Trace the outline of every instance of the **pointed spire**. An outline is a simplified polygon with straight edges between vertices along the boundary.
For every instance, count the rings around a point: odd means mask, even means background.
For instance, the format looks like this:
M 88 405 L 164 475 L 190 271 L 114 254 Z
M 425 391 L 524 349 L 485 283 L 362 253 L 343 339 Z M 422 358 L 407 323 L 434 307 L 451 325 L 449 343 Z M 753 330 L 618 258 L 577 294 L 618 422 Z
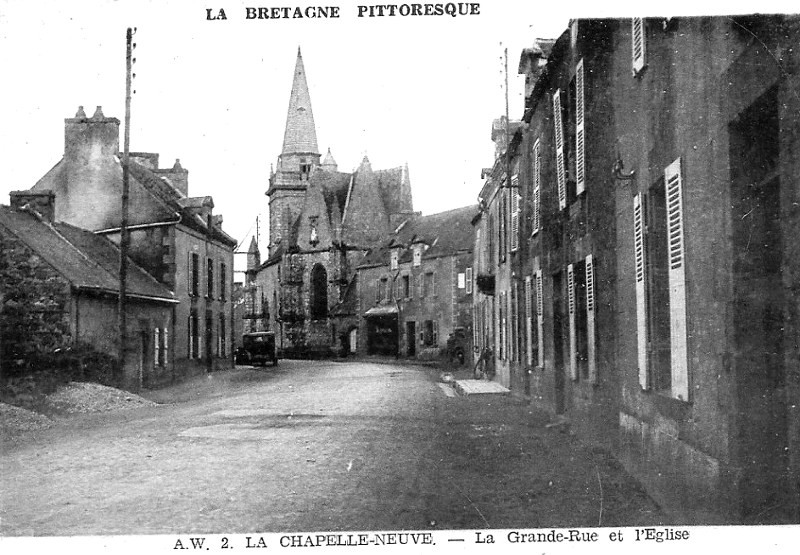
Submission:
M 287 154 L 311 153 L 319 154 L 318 150 L 316 133 L 307 81 L 300 46 L 298 51 L 287 117 L 282 153 Z
M 337 163 L 332 155 L 330 148 L 328 148 L 327 153 L 322 163 L 322 167 L 327 170 L 336 171 L 338 167 Z

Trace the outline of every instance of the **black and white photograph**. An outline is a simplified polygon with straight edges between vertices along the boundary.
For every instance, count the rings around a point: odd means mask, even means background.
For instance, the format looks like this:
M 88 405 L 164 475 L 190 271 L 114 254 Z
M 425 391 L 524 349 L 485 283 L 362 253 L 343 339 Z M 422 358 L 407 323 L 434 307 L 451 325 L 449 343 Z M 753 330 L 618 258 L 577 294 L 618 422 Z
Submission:
M 576 553 L 706 552 L 725 548 L 790 553 L 800 542 L 800 10 L 785 2 L 647 5 L 513 1 L 376 4 L 262 4 L 241 0 L 90 0 L 85 2 L 0 0 L 0 549 L 5 553 L 261 552 L 310 547 L 320 550 Z

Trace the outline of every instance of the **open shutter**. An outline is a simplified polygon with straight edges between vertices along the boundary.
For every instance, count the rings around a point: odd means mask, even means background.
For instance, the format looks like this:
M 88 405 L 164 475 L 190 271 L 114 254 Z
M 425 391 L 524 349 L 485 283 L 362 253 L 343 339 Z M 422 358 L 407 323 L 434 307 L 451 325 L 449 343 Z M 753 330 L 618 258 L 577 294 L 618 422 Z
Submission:
M 567 270 L 568 304 L 569 330 L 569 364 L 571 379 L 578 380 L 576 344 L 576 307 L 575 290 L 574 269 L 572 264 L 569 264 Z
M 593 383 L 597 382 L 596 359 L 595 328 L 595 299 L 594 276 L 593 257 L 590 253 L 585 260 L 585 269 L 587 324 L 587 348 L 589 379 Z
M 526 276 L 524 284 L 525 308 L 525 333 L 526 355 L 526 361 L 529 366 L 533 364 L 532 325 L 532 281 L 531 276 Z
M 533 201 L 532 230 L 532 235 L 538 232 L 540 228 L 540 195 L 541 175 L 540 142 L 537 138 L 533 148 Z
M 576 88 L 576 194 L 582 194 L 585 190 L 585 152 L 584 129 L 584 67 L 583 58 L 577 63 L 575 80 Z
M 536 278 L 536 302 L 537 324 L 538 356 L 538 365 L 543 368 L 544 366 L 544 350 L 543 321 L 543 288 L 542 271 L 537 269 L 535 276 Z
M 511 184 L 511 188 L 509 192 L 511 196 L 511 212 L 510 217 L 511 221 L 510 230 L 511 235 L 510 242 L 510 250 L 513 252 L 517 250 L 519 245 L 519 211 L 520 213 L 519 179 L 517 174 L 512 176 Z
M 169 333 L 168 328 L 164 327 L 162 331 L 162 359 L 165 367 L 169 365 Z
M 681 166 L 679 158 L 665 169 L 668 238 L 670 322 L 671 358 L 671 384 L 673 397 L 686 401 L 689 400 L 686 305 L 685 253 Z
M 635 276 L 637 331 L 639 381 L 641 388 L 645 390 L 650 387 L 648 371 L 647 319 L 645 249 L 644 237 L 645 225 L 641 194 L 637 194 L 634 198 L 634 238 L 635 260 Z
M 465 280 L 466 294 L 471 294 L 472 292 L 473 271 L 472 267 L 467 267 L 465 273 Z
M 632 18 L 632 69 L 633 75 L 638 74 L 645 66 L 646 55 L 645 32 L 643 18 Z
M 188 281 L 187 282 L 187 291 L 190 296 L 194 295 L 193 286 L 193 266 L 192 261 L 193 261 L 191 252 L 189 252 L 187 259 L 187 270 L 186 272 Z
M 566 188 L 564 158 L 563 129 L 562 122 L 561 99 L 561 92 L 558 88 L 553 96 L 553 107 L 554 133 L 556 149 L 556 162 L 559 209 L 566 209 Z
M 161 345 L 160 328 L 154 328 L 154 332 L 153 347 L 154 345 L 153 354 L 153 366 L 155 367 L 159 366 L 160 362 L 160 353 Z

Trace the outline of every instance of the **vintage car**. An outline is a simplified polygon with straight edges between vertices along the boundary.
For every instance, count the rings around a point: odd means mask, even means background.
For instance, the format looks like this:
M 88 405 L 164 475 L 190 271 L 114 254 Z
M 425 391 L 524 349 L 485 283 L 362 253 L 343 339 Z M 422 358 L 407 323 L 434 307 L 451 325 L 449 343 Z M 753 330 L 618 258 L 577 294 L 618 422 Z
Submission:
M 273 366 L 277 366 L 278 362 L 275 340 L 275 333 L 268 331 L 264 332 L 245 333 L 243 336 L 243 346 L 237 354 L 237 364 L 265 365 L 269 360 Z

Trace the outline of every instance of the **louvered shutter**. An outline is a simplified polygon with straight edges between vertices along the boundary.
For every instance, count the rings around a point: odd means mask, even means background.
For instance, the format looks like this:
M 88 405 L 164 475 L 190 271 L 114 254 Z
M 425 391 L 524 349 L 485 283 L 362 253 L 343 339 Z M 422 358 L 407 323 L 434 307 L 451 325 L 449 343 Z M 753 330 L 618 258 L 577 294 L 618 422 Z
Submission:
M 162 331 L 162 355 L 163 361 L 165 366 L 169 365 L 169 333 L 168 328 L 164 327 Z
M 585 190 L 585 152 L 584 129 L 584 64 L 582 58 L 578 63 L 576 69 L 576 152 L 576 194 L 582 194 Z
M 511 184 L 512 186 L 509 192 L 511 199 L 511 212 L 510 217 L 511 221 L 510 230 L 511 235 L 510 242 L 510 250 L 513 252 L 517 250 L 519 245 L 519 214 L 520 210 L 519 181 L 518 176 L 516 173 L 512 178 Z
M 542 271 L 538 270 L 535 275 L 536 277 L 536 302 L 537 324 L 538 356 L 538 365 L 543 368 L 544 366 L 544 343 L 543 326 L 544 322 L 543 315 L 543 286 Z
M 589 378 L 592 383 L 597 382 L 596 359 L 595 328 L 595 288 L 593 258 L 591 254 L 586 257 L 585 262 L 586 303 L 587 317 L 587 349 Z
M 540 228 L 540 195 L 541 175 L 540 142 L 537 138 L 533 148 L 533 196 L 532 235 L 538 232 Z
M 644 22 L 643 18 L 632 18 L 632 71 L 635 76 L 639 72 L 645 67 L 646 54 L 645 33 Z
M 466 276 L 465 278 L 466 294 L 471 294 L 472 292 L 473 271 L 472 267 L 468 267 L 465 272 Z
M 187 259 L 187 268 L 186 272 L 187 276 L 187 291 L 189 296 L 192 296 L 194 294 L 193 285 L 193 274 L 192 253 L 189 251 Z
M 681 166 L 679 158 L 665 169 L 668 238 L 670 319 L 671 361 L 671 384 L 673 397 L 687 401 L 689 400 L 687 331 L 684 225 Z
M 562 122 L 561 99 L 561 92 L 558 88 L 553 96 L 553 107 L 554 133 L 556 149 L 556 162 L 559 209 L 566 209 L 566 190 L 564 158 L 563 129 Z
M 569 264 L 567 270 L 568 303 L 569 333 L 569 360 L 570 374 L 573 381 L 578 379 L 576 343 L 576 305 L 575 290 L 574 269 L 572 264 Z
M 154 328 L 154 339 L 153 346 L 154 344 L 153 356 L 153 363 L 154 367 L 159 366 L 160 362 L 160 351 L 161 345 L 160 328 Z
M 636 308 L 637 328 L 638 362 L 639 381 L 641 388 L 645 390 L 649 388 L 647 330 L 646 276 L 645 257 L 645 243 L 644 239 L 645 225 L 641 194 L 637 194 L 634 198 L 634 231 Z
M 531 276 L 526 276 L 524 288 L 525 302 L 525 327 L 526 361 L 529 366 L 533 364 L 533 353 L 532 320 L 532 291 Z

